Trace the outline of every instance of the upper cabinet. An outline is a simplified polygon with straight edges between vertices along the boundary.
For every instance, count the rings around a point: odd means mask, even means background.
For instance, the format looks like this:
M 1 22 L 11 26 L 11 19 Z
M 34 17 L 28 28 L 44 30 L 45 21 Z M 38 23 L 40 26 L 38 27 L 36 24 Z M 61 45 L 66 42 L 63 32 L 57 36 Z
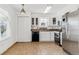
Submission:
M 56 18 L 53 18 L 53 25 L 57 24 L 56 23 Z
M 50 28 L 52 26 L 59 25 L 57 24 L 57 20 L 54 16 L 54 18 L 50 18 L 49 20 L 49 24 Z
M 59 27 L 61 24 L 59 20 L 58 23 Z
M 40 18 L 39 21 L 39 27 L 43 27 L 44 28 L 48 27 L 48 20 L 50 19 L 46 18 Z
M 32 25 L 34 25 L 34 18 L 32 18 Z
M 58 27 L 60 25 L 60 21 L 57 20 L 56 17 L 52 18 L 46 17 L 38 17 L 40 18 L 36 17 L 32 17 L 31 20 L 32 18 L 32 24 L 31 24 L 33 29 L 34 27 L 35 29 L 40 28 L 51 28 Z
M 38 18 L 32 18 L 32 25 L 36 25 L 34 26 L 38 25 Z
M 38 18 L 36 18 L 36 25 L 38 25 Z

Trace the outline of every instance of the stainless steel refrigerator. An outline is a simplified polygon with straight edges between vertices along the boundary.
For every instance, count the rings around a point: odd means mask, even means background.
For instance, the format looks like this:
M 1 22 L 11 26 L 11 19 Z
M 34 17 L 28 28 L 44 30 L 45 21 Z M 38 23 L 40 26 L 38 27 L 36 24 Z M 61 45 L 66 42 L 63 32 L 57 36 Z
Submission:
M 62 46 L 64 50 L 70 54 L 79 54 L 79 10 L 76 10 L 76 11 L 69 13 L 65 13 L 67 14 L 63 15 L 62 20 L 62 40 L 63 38 Z

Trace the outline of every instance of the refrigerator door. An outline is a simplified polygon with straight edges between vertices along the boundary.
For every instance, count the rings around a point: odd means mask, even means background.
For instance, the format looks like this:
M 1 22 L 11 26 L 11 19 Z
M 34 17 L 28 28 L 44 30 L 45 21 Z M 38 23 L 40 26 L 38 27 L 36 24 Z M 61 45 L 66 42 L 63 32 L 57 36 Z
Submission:
M 63 49 L 70 53 L 71 54 L 79 54 L 79 14 L 74 15 L 74 13 L 72 13 L 67 16 L 68 21 L 66 25 L 67 25 L 67 29 L 65 26 L 65 30 L 63 34 L 62 35 L 64 36 L 63 41 Z

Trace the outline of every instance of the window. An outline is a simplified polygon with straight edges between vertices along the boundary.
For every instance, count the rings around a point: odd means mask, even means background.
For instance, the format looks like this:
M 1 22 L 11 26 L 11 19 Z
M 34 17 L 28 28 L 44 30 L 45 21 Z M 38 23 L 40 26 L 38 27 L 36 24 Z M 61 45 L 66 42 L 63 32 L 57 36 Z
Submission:
M 7 11 L 4 10 L 0 8 L 0 12 L 4 12 L 2 13 L 0 13 L 0 42 L 2 40 L 9 39 L 11 37 L 10 24 L 9 25 L 10 18 L 8 17 L 10 17 Z

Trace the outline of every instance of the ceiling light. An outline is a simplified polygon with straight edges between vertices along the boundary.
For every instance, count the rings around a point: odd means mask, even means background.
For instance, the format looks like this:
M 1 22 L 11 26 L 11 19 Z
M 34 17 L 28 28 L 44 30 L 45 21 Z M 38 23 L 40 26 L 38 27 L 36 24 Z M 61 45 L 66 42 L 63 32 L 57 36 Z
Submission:
M 44 13 L 48 13 L 52 7 L 50 6 L 49 6 L 45 9 Z
M 22 8 L 20 12 L 21 14 L 25 14 L 26 12 L 24 9 L 24 4 L 22 4 Z

